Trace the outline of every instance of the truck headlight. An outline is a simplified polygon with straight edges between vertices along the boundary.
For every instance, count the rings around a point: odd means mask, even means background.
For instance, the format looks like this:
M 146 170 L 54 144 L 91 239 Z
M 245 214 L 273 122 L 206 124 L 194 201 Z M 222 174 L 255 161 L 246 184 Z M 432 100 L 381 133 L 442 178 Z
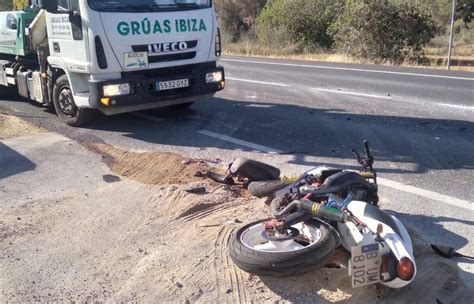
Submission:
M 219 82 L 223 80 L 223 73 L 220 71 L 216 71 L 218 72 L 208 73 L 206 75 L 206 83 L 210 83 Z
M 131 83 L 121 83 L 123 84 L 119 84 L 107 85 L 103 86 L 103 96 L 106 97 L 110 97 L 124 95 L 128 95 L 132 93 L 132 88 L 130 84 Z

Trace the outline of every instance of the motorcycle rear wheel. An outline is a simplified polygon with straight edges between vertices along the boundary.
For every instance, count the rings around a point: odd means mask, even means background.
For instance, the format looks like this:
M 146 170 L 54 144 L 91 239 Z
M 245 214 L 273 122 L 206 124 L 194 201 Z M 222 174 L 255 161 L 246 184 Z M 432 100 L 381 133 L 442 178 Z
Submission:
M 303 236 L 298 240 L 281 241 L 275 242 L 269 241 L 262 236 L 264 229 L 263 223 L 268 220 L 262 220 L 250 223 L 239 229 L 233 234 L 229 243 L 229 247 L 230 255 L 235 264 L 244 271 L 258 275 L 281 277 L 306 273 L 323 267 L 331 258 L 334 254 L 335 249 L 338 243 L 336 239 L 337 236 L 323 223 L 314 219 L 301 223 L 292 226 L 300 231 L 300 236 Z

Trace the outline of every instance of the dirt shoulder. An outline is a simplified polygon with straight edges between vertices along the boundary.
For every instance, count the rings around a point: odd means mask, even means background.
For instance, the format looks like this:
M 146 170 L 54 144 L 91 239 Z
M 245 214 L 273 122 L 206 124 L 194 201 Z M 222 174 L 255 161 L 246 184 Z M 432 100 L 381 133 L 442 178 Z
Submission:
M 8 168 L 0 173 L 0 302 L 66 301 L 157 302 L 245 303 L 250 302 L 285 302 L 312 303 L 343 302 L 366 303 L 376 301 L 376 288 L 351 289 L 344 262 L 348 254 L 340 250 L 337 261 L 342 263 L 341 268 L 325 268 L 302 276 L 277 279 L 250 275 L 235 267 L 228 254 L 228 241 L 233 231 L 244 223 L 267 217 L 267 208 L 263 200 L 251 198 L 246 192 L 234 187 L 223 187 L 195 175 L 196 171 L 222 168 L 224 164 L 201 160 L 187 159 L 175 154 L 128 151 L 106 145 L 81 145 L 58 134 L 45 132 L 28 134 L 9 129 L 10 134 L 21 134 L 22 136 L 2 138 L 0 146 L 0 168 Z M 466 303 L 474 295 L 459 278 L 457 264 L 435 256 L 419 236 L 413 234 L 419 271 L 416 282 L 402 290 L 383 289 L 381 302 L 419 302 Z M 186 189 L 195 186 L 206 187 L 206 193 L 200 195 L 188 193 Z M 18 124 L 23 131 L 23 121 Z
M 29 124 L 17 117 L 6 113 L 0 110 L 0 139 L 12 138 L 13 137 L 23 136 L 41 133 L 46 131 L 43 129 L 35 126 L 31 124 Z

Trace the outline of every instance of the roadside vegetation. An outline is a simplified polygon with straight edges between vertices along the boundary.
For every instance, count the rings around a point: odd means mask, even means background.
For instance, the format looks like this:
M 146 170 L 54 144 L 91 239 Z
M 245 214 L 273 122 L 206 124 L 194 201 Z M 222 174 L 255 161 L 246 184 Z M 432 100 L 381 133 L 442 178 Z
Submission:
M 365 63 L 378 63 L 411 65 L 442 66 L 446 64 L 448 49 L 449 28 L 452 0 L 393 0 L 377 1 L 331 0 L 215 0 L 223 32 L 224 50 L 230 54 L 279 57 Z M 474 44 L 474 31 L 471 24 L 474 10 L 474 0 L 457 0 L 455 34 L 453 53 L 453 64 L 463 66 L 469 70 L 474 64 L 473 48 Z

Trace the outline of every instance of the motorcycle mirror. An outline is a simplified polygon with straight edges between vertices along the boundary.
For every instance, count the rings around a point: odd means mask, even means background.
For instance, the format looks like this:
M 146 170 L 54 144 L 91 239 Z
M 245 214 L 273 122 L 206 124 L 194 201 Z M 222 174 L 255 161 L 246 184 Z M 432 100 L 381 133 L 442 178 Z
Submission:
M 455 253 L 454 248 L 448 246 L 438 245 L 431 244 L 432 249 L 438 254 L 443 257 L 447 258 L 451 258 L 453 257 Z

